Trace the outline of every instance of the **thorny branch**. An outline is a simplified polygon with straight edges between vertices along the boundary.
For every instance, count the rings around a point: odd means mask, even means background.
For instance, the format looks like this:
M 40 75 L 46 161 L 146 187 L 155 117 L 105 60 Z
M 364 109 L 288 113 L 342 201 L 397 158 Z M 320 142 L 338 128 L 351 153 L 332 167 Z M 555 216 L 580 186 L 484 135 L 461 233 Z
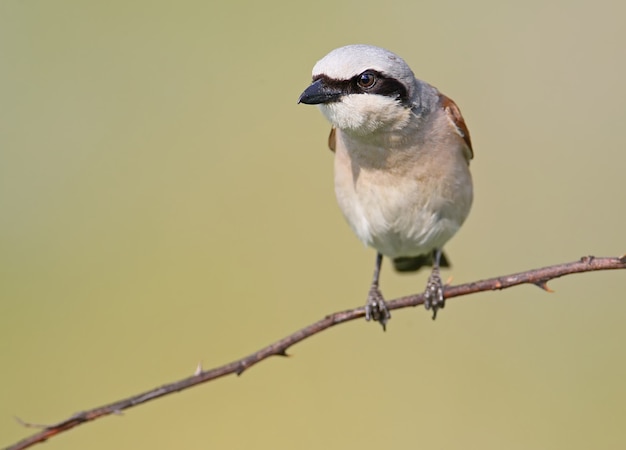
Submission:
M 5 450 L 18 450 L 25 449 L 84 423 L 112 414 L 118 414 L 122 411 L 172 393 L 181 391 L 206 382 L 234 373 L 239 375 L 254 365 L 272 356 L 287 356 L 287 349 L 301 341 L 333 326 L 365 316 L 364 306 L 355 309 L 334 313 L 250 355 L 222 366 L 206 371 L 199 368 L 193 376 L 159 387 L 107 405 L 81 412 L 53 425 L 35 425 L 16 419 L 25 427 L 41 428 L 40 431 L 6 448 Z M 499 290 L 523 284 L 533 284 L 549 292 L 547 281 L 571 274 L 603 270 L 626 269 L 626 255 L 619 257 L 600 257 L 586 256 L 577 261 L 531 270 L 514 274 L 445 288 L 445 298 L 448 299 L 484 291 Z M 423 296 L 420 294 L 403 297 L 388 302 L 387 306 L 391 310 L 417 306 L 423 304 Z

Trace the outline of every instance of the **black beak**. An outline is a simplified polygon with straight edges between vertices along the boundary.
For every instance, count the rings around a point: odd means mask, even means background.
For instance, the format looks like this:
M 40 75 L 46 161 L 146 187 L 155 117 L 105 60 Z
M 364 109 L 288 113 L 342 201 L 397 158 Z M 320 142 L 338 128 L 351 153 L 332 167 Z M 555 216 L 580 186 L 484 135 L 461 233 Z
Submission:
M 325 83 L 324 79 L 321 78 L 314 81 L 300 96 L 297 102 L 311 105 L 327 103 L 339 100 L 342 95 L 342 91 Z

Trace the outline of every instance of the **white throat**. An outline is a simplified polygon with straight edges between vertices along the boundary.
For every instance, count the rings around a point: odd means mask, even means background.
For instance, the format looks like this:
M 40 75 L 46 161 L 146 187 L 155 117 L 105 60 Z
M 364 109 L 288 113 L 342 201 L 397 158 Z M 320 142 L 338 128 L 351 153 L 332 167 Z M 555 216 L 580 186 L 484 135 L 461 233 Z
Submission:
M 387 96 L 371 94 L 351 94 L 343 97 L 340 101 L 319 105 L 320 110 L 330 123 L 341 130 L 360 135 L 364 135 L 380 131 L 388 131 L 400 129 L 406 126 L 411 117 L 411 110 L 401 105 L 397 100 Z

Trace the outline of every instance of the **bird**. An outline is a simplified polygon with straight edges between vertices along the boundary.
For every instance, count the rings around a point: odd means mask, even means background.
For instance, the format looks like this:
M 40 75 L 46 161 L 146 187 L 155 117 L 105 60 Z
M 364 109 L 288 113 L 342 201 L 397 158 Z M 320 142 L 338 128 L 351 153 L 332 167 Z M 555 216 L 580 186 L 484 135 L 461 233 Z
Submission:
M 353 44 L 334 49 L 315 64 L 312 71 L 312 82 L 299 97 L 298 104 L 317 105 L 331 125 L 328 146 L 334 154 L 334 186 L 337 202 L 346 220 L 358 238 L 366 245 L 376 250 L 374 271 L 365 307 L 365 318 L 380 323 L 384 330 L 391 315 L 379 286 L 379 280 L 383 257 L 390 258 L 398 272 L 413 272 L 425 266 L 433 266 L 424 293 L 424 307 L 432 312 L 433 320 L 445 305 L 444 289 L 439 267 L 450 267 L 442 248 L 467 219 L 473 200 L 473 185 L 469 167 L 473 154 L 469 131 L 456 103 L 433 86 L 417 78 L 405 60 L 393 52 L 373 45 Z

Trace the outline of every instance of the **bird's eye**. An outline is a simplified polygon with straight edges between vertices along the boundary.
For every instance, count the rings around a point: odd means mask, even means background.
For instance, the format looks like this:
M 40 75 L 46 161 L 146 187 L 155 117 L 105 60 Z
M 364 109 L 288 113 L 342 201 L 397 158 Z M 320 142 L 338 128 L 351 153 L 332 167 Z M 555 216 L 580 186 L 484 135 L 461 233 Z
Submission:
M 358 82 L 359 87 L 367 89 L 372 87 L 375 84 L 376 80 L 376 75 L 370 72 L 365 72 L 361 74 L 358 77 L 357 84 Z

